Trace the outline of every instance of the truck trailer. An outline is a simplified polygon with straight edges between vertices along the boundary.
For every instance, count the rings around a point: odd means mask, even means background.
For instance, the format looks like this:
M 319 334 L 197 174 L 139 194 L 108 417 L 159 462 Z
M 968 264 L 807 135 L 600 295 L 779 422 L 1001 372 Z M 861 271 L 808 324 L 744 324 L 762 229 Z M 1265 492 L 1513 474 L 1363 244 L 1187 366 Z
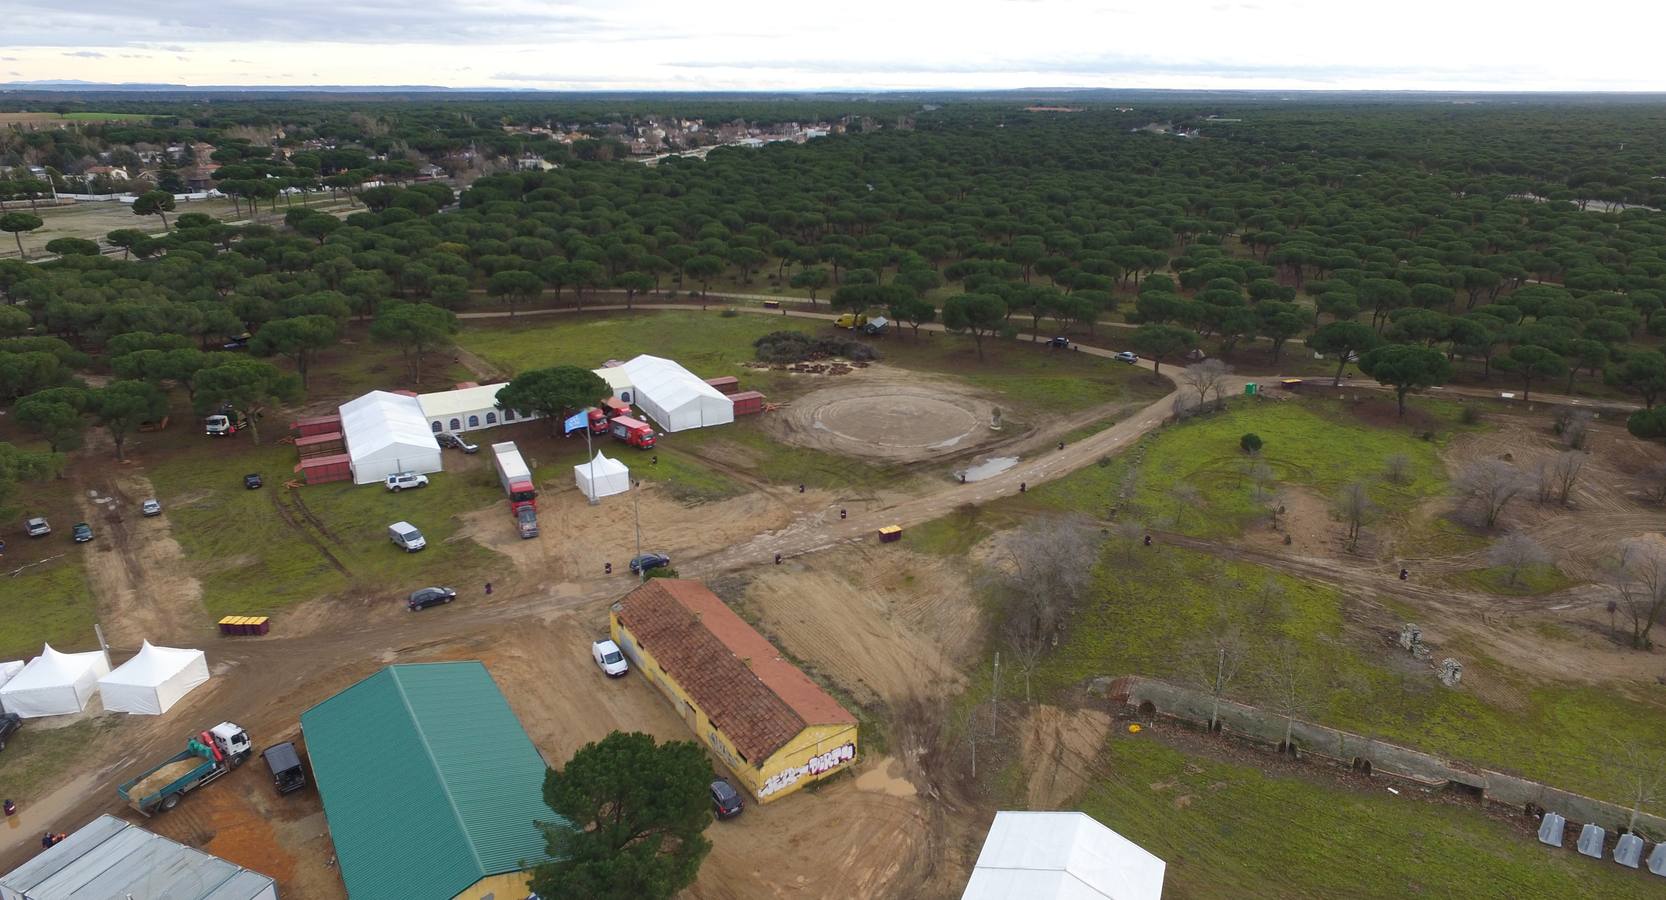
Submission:
M 252 754 L 252 743 L 246 731 L 235 723 L 223 722 L 210 729 L 199 733 L 188 740 L 185 749 L 118 787 L 118 794 L 136 811 L 146 816 L 173 809 L 187 793 L 218 778 L 242 764 Z
M 655 436 L 652 426 L 640 420 L 627 416 L 619 416 L 611 421 L 611 433 L 617 439 L 640 449 L 651 449 L 655 444 Z
M 538 536 L 538 528 L 536 520 L 536 491 L 531 471 L 513 442 L 501 442 L 492 445 L 494 466 L 498 474 L 501 485 L 509 499 L 511 516 L 516 520 L 518 533 L 524 540 Z

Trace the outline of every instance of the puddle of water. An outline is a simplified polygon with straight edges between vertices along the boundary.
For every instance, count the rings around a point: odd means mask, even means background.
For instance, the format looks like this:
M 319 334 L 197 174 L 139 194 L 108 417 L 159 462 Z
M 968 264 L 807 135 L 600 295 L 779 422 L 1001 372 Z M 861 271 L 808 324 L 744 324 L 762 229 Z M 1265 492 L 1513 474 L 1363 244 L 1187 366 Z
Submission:
M 998 457 L 990 458 L 969 467 L 962 472 L 967 483 L 974 482 L 992 477 L 1010 469 L 1018 463 L 1019 457 Z

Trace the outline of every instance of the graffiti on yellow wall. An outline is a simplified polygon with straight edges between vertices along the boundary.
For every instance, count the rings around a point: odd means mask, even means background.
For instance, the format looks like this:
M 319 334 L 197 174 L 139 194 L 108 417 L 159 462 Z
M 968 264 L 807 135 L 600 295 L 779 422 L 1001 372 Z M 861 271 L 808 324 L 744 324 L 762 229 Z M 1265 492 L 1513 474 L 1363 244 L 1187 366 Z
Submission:
M 759 796 L 764 797 L 791 786 L 805 776 L 818 776 L 854 758 L 856 752 L 854 743 L 847 743 L 810 758 L 804 765 L 788 768 L 769 778 L 759 791 Z

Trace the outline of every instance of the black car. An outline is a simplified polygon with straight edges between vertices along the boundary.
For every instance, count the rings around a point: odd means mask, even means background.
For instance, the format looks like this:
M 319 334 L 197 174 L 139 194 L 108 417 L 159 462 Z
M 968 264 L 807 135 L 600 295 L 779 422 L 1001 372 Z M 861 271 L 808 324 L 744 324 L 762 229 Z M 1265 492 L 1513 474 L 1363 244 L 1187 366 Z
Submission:
M 1070 340 L 1066 337 L 1060 336 L 1056 336 L 1048 340 L 1047 345 L 1052 348 L 1070 349 Z
M 17 713 L 0 714 L 0 750 L 3 750 L 11 736 L 21 728 L 22 720 Z
M 263 479 L 261 475 L 257 473 L 245 474 L 243 481 L 245 488 L 249 490 L 260 489 L 263 485 Z
M 456 598 L 457 592 L 453 589 L 442 587 L 429 587 L 410 593 L 407 603 L 407 608 L 412 612 L 436 605 L 447 604 Z
M 475 454 L 479 449 L 478 445 L 469 442 L 457 435 L 450 432 L 439 432 L 435 434 L 438 444 L 443 448 L 453 448 L 461 450 L 464 454 Z
M 719 778 L 713 781 L 710 786 L 710 792 L 714 807 L 715 814 L 718 819 L 732 818 L 741 814 L 745 806 L 743 798 L 726 779 Z
M 72 536 L 74 541 L 78 543 L 88 542 L 94 539 L 94 535 L 89 523 L 82 522 L 72 525 Z
M 661 553 L 645 553 L 630 560 L 629 566 L 632 573 L 638 573 L 656 568 L 669 566 L 671 561 L 668 555 Z

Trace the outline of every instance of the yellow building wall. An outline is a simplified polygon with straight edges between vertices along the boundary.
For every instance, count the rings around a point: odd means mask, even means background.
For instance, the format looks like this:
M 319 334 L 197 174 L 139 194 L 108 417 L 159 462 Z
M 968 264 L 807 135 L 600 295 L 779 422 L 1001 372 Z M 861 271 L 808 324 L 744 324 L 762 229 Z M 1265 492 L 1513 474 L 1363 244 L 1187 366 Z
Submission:
M 486 877 L 455 896 L 454 900 L 524 900 L 529 893 L 530 872 L 518 871 Z
M 660 668 L 650 651 L 638 644 L 629 630 L 620 623 L 616 613 L 610 613 L 610 636 L 637 668 L 639 675 L 646 678 L 665 695 L 699 741 L 712 750 L 729 768 L 744 789 L 760 802 L 771 802 L 844 767 L 856 757 L 858 728 L 854 725 L 809 726 L 762 763 L 745 759 L 729 738 L 712 725 L 705 712 L 695 705 L 680 684 Z

